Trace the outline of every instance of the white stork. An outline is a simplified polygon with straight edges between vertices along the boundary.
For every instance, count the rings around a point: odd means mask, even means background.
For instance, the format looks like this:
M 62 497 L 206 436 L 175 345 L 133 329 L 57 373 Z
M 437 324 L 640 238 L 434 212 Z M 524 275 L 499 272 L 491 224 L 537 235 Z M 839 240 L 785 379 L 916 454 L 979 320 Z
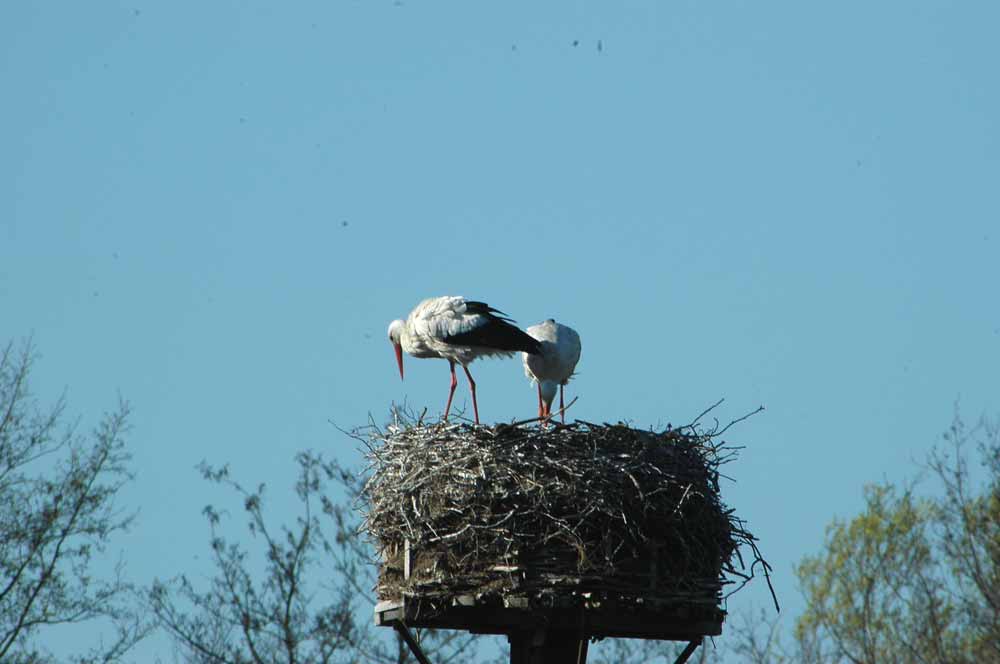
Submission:
M 468 369 L 468 364 L 482 356 L 511 356 L 516 352 L 539 353 L 540 343 L 515 326 L 509 317 L 483 302 L 471 301 L 459 296 L 444 296 L 424 300 L 414 308 L 405 321 L 393 320 L 388 327 L 389 340 L 394 346 L 401 377 L 403 373 L 402 350 L 417 358 L 443 358 L 449 361 L 451 373 L 450 391 L 444 415 L 447 419 L 457 382 L 454 368 L 456 363 L 462 366 L 470 385 L 476 424 L 480 424 L 476 397 L 476 385 Z
M 527 333 L 541 343 L 541 352 L 537 354 L 522 354 L 526 376 L 538 385 L 539 409 L 539 417 L 545 418 L 551 417 L 551 406 L 558 384 L 560 397 L 560 411 L 564 409 L 563 388 L 573 374 L 581 353 L 580 337 L 574 329 L 549 319 L 541 323 L 527 328 Z M 561 418 L 565 422 L 564 411 Z

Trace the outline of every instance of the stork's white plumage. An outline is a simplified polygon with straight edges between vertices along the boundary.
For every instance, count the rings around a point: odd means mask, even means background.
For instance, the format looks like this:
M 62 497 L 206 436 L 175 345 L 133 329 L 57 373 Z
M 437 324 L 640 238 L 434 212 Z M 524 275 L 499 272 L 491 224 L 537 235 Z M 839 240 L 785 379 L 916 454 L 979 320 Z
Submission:
M 454 366 L 457 362 L 463 367 L 470 385 L 476 424 L 479 424 L 476 385 L 468 369 L 468 364 L 482 356 L 511 356 L 518 351 L 532 354 L 540 352 L 540 343 L 514 325 L 507 315 L 482 302 L 468 300 L 460 296 L 444 296 L 424 300 L 414 308 L 405 321 L 393 320 L 388 327 L 389 338 L 395 349 L 401 377 L 403 373 L 402 351 L 419 358 L 441 358 L 449 360 L 451 375 L 450 391 L 444 415 L 447 419 L 457 382 Z
M 539 405 L 539 417 L 547 418 L 551 416 L 551 405 L 558 385 L 560 396 L 560 411 L 564 411 L 563 388 L 573 374 L 581 353 L 580 337 L 575 330 L 552 319 L 548 319 L 540 324 L 529 327 L 526 332 L 541 343 L 541 352 L 536 354 L 522 354 L 526 376 L 538 385 Z M 564 412 L 562 418 L 565 422 Z

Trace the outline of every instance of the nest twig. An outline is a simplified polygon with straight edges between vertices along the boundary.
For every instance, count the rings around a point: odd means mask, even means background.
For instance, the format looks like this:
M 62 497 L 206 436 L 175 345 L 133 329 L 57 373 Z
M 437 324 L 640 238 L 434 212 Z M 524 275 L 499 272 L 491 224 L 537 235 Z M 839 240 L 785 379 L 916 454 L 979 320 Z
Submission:
M 383 560 L 377 591 L 380 598 L 516 595 L 537 599 L 559 595 L 645 603 L 719 604 L 727 584 L 745 584 L 759 564 L 769 570 L 744 522 L 719 500 L 719 466 L 733 458 L 735 450 L 715 440 L 719 427 L 704 432 L 697 423 L 660 432 L 638 430 L 622 424 L 598 424 L 580 421 L 545 429 L 518 423 L 491 427 L 443 422 L 428 424 L 397 412 L 394 423 L 383 429 L 371 425 L 364 439 L 371 473 L 362 495 L 366 503 L 365 525 Z M 738 551 L 748 545 L 753 557 L 748 569 Z

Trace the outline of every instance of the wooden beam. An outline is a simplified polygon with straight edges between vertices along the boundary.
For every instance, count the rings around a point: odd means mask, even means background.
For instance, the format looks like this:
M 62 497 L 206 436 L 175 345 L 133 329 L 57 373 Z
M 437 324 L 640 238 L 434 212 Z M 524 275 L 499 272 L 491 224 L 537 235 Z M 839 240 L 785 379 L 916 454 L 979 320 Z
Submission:
M 402 621 L 397 621 L 393 626 L 409 647 L 411 651 L 417 659 L 420 664 L 431 664 L 430 660 L 422 650 L 420 646 L 406 625 Z
M 690 641 L 686 647 L 678 657 L 674 664 L 685 664 L 698 646 L 702 643 L 702 638 L 698 638 L 698 639 Z

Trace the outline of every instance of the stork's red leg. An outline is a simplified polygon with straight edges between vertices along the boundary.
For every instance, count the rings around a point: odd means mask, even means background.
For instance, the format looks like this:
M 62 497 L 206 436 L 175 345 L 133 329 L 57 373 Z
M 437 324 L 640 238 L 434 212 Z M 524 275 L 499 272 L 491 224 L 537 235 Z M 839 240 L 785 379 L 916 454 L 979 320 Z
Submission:
M 475 424 L 480 424 L 479 419 L 477 402 L 476 397 L 476 385 L 467 367 L 463 364 L 463 370 L 464 370 L 469 382 L 472 397 L 475 419 Z
M 565 424 L 565 417 L 563 395 L 563 385 L 560 384 L 559 391 L 560 389 L 560 409 L 561 413 L 562 423 Z
M 545 414 L 543 400 L 542 396 L 540 383 L 538 383 L 538 417 L 543 418 Z
M 457 378 L 454 369 L 454 362 L 449 360 L 450 364 L 451 379 L 449 395 L 443 419 L 447 420 L 454 392 L 457 385 Z

